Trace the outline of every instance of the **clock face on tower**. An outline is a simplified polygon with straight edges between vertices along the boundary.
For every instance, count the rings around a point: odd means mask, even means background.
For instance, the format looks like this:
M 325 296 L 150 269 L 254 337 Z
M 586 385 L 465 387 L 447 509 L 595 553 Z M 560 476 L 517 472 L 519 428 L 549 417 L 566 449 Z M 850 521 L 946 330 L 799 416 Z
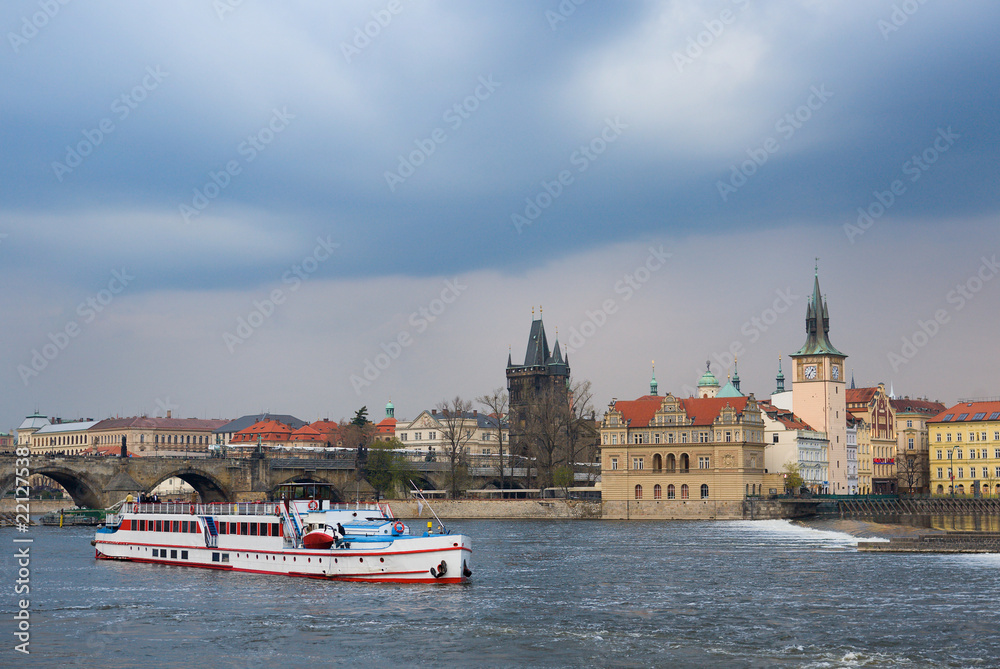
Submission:
M 832 367 L 831 372 L 833 380 L 839 380 L 840 376 L 840 370 L 839 366 L 835 365 L 833 366 Z
M 817 374 L 817 366 L 813 364 L 814 365 L 805 365 L 803 369 L 803 374 L 805 378 L 811 380 L 816 378 Z

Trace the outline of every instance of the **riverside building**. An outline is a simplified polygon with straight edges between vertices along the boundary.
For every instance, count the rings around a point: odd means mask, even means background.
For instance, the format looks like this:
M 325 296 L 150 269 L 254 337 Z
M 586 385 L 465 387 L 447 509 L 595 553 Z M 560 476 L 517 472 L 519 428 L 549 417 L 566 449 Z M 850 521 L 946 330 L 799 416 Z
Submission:
M 987 400 L 966 400 L 949 408 L 927 422 L 929 432 L 930 482 L 932 494 L 943 495 L 1000 496 L 1000 400 L 994 398 Z
M 753 395 L 745 396 L 738 389 L 738 374 L 722 389 L 705 375 L 699 387 L 699 397 L 682 399 L 669 394 L 659 396 L 655 385 L 651 384 L 650 394 L 628 401 L 612 400 L 600 424 L 603 513 L 605 518 L 742 518 L 742 502 L 747 496 L 781 492 L 784 482 L 779 474 L 765 472 L 764 423 L 759 406 Z

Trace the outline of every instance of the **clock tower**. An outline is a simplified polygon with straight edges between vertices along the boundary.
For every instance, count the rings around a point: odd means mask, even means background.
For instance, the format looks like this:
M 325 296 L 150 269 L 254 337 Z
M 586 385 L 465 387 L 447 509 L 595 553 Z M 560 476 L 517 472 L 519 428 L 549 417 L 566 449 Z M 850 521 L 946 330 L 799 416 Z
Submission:
M 844 377 L 844 361 L 847 356 L 835 348 L 829 340 L 829 315 L 827 305 L 821 294 L 817 266 L 813 293 L 807 305 L 806 324 L 807 339 L 801 349 L 791 355 L 794 364 L 792 394 L 793 411 L 817 431 L 826 433 L 829 443 L 828 449 L 829 477 L 828 491 L 832 494 L 845 494 L 848 490 L 847 480 L 846 387 Z

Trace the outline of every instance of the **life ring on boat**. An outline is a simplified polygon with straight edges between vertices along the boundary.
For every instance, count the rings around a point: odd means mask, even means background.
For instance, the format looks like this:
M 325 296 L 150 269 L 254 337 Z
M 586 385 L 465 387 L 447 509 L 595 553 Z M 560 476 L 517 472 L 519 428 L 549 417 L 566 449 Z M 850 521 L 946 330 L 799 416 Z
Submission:
M 195 515 L 196 511 L 195 506 L 196 505 L 193 504 L 189 505 L 189 509 L 190 515 Z
M 139 507 L 138 503 L 134 503 L 133 508 L 133 513 L 138 513 L 139 511 Z
M 404 524 L 400 521 L 397 520 L 393 526 L 393 531 L 397 534 L 402 534 L 405 529 Z
M 308 506 L 309 510 L 318 510 L 319 508 L 319 502 L 316 500 L 310 500 Z
M 277 505 L 276 505 L 274 509 L 274 513 L 277 517 L 281 515 L 281 505 L 279 504 Z

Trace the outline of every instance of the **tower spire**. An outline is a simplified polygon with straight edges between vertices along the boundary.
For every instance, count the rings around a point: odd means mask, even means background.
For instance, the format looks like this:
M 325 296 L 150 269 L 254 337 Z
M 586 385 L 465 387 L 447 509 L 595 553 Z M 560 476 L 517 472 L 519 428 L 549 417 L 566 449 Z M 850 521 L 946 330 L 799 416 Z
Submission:
M 650 394 L 654 396 L 658 396 L 658 385 L 655 376 L 655 360 L 651 361 L 652 369 L 652 375 L 650 383 Z
M 738 357 L 734 357 L 734 370 L 732 380 L 733 385 L 737 391 L 740 391 L 740 378 L 738 372 Z
M 775 394 L 786 392 L 785 391 L 784 383 L 785 379 L 782 371 L 781 360 L 781 356 L 779 352 L 778 367 L 778 372 L 776 378 L 776 387 Z

